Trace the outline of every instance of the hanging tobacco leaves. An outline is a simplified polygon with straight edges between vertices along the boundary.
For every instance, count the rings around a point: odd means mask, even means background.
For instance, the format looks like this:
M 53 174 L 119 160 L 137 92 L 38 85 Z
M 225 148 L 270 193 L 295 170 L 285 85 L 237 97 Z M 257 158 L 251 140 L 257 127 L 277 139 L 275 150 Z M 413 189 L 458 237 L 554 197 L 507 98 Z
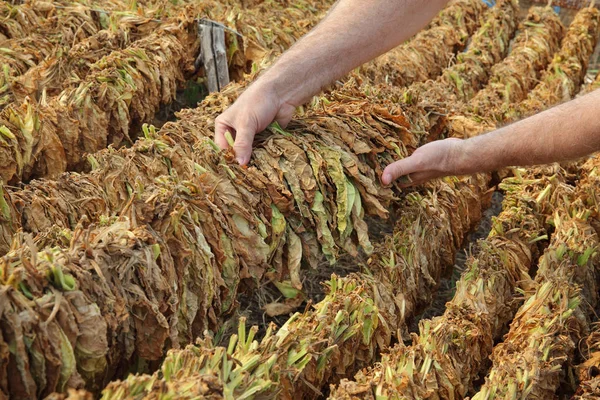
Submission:
M 240 364 L 232 366 L 231 375 L 213 375 L 211 371 L 229 370 L 224 357 L 212 364 L 205 354 L 223 351 L 206 342 L 200 343 L 198 348 L 191 347 L 183 351 L 172 351 L 163 366 L 161 375 L 129 377 L 125 382 L 111 384 L 104 392 L 103 399 L 121 399 L 136 393 L 142 398 L 154 398 L 156 390 L 163 395 L 175 394 L 174 388 L 182 385 L 189 389 L 184 396 L 204 395 L 202 387 L 188 384 L 209 379 L 217 386 L 221 387 L 234 397 L 246 393 L 250 397 L 276 395 L 281 398 L 309 398 L 317 394 L 324 384 L 332 383 L 371 363 L 379 351 L 389 344 L 394 332 L 405 329 L 406 323 L 419 309 L 431 300 L 431 289 L 435 287 L 444 266 L 450 265 L 463 236 L 481 215 L 481 197 L 487 185 L 485 179 L 464 180 L 449 179 L 432 185 L 424 196 L 416 194 L 407 197 L 402 208 L 405 212 L 389 240 L 378 249 L 364 274 L 354 274 L 344 278 L 333 277 L 327 284 L 328 295 L 312 309 L 296 314 L 275 333 L 271 331 L 259 342 L 251 343 L 252 330 L 248 339 L 242 339 L 243 347 L 237 346 Z M 242 324 L 239 338 L 246 334 Z M 236 339 L 228 351 L 233 351 Z
M 17 239 L 18 247 L 0 260 L 0 282 L 2 297 L 0 313 L 0 345 L 3 362 L 0 371 L 0 391 L 14 398 L 34 398 L 86 385 L 88 389 L 98 390 L 117 373 L 126 371 L 133 360 L 159 360 L 165 347 L 177 345 L 176 328 L 180 310 L 179 295 L 183 288 L 181 279 L 174 267 L 173 260 L 165 244 L 155 232 L 142 228 L 133 228 L 127 220 L 73 231 L 66 246 L 38 249 L 31 238 L 25 235 Z
M 470 108 L 477 114 L 492 115 L 498 118 L 497 114 L 502 112 L 503 107 L 525 99 L 530 90 L 536 86 L 543 71 L 551 61 L 554 54 L 559 48 L 564 32 L 564 28 L 557 14 L 549 7 L 533 7 L 529 11 L 525 20 L 521 23 L 520 32 L 512 45 L 512 50 L 509 56 L 501 63 L 494 66 L 491 72 L 492 76 L 489 85 L 476 96 L 470 104 Z
M 509 49 L 509 45 L 516 28 L 518 15 L 518 2 L 510 0 L 499 1 L 481 17 L 481 26 L 472 37 L 467 51 L 457 55 L 455 64 L 444 70 L 440 76 L 433 82 L 417 83 L 410 86 L 404 94 L 404 101 L 411 103 L 421 103 L 429 106 L 436 105 L 447 111 L 455 112 L 464 107 L 463 103 L 469 101 L 485 84 L 489 77 L 489 69 L 504 58 Z
M 415 37 L 361 68 L 360 73 L 369 78 L 370 82 L 376 84 L 388 84 L 396 86 L 404 86 L 436 77 L 448 66 L 454 55 L 465 47 L 470 35 L 477 30 L 480 25 L 480 18 L 484 13 L 486 7 L 481 1 L 471 0 L 453 0 L 449 4 L 431 24 L 429 28 L 418 33 Z
M 99 31 L 95 34 L 71 47 L 65 46 L 52 47 L 42 56 L 26 64 L 26 68 L 12 69 L 17 72 L 12 80 L 7 83 L 6 93 L 0 103 L 1 108 L 11 102 L 22 102 L 28 96 L 32 98 L 39 98 L 43 96 L 55 96 L 65 89 L 79 85 L 91 70 L 92 65 L 115 50 L 122 50 L 141 37 L 149 35 L 153 30 L 157 29 L 159 22 L 151 18 L 131 16 L 122 16 L 113 28 Z
M 525 302 L 518 312 L 504 341 L 495 348 L 492 358 L 493 366 L 481 390 L 472 399 L 488 399 L 492 393 L 496 397 L 530 396 L 536 398 L 544 396 L 553 396 L 560 385 L 563 365 L 571 359 L 577 344 L 588 328 L 587 314 L 592 312 L 597 302 L 596 269 L 600 248 L 596 232 L 587 221 L 590 214 L 583 204 L 572 197 L 571 201 L 564 202 L 554 214 L 552 222 L 556 228 L 550 245 L 540 260 L 534 287 L 535 291 Z
M 135 43 L 128 49 L 112 53 L 92 66 L 91 72 L 79 86 L 38 105 L 27 100 L 21 105 L 10 105 L 0 113 L 2 136 L 0 175 L 8 182 L 39 176 L 55 176 L 67 168 L 75 168 L 82 163 L 82 154 L 91 152 L 132 139 L 130 133 L 131 127 L 152 119 L 160 104 L 168 103 L 174 98 L 176 88 L 184 81 L 184 74 L 193 69 L 192 57 L 195 52 L 195 34 L 186 28 L 195 26 L 192 20 L 183 21 L 181 26 L 165 26 L 152 35 Z
M 430 320 L 422 320 L 419 324 L 419 335 L 414 334 L 410 346 L 400 344 L 383 355 L 382 362 L 356 375 L 355 381 L 344 380 L 329 396 L 334 399 L 380 399 L 395 398 L 396 394 L 401 392 L 408 398 L 423 398 L 430 396 L 443 399 L 460 398 L 465 396 L 481 371 L 482 363 L 491 353 L 495 341 L 499 338 L 518 307 L 518 289 L 530 289 L 532 282 L 528 272 L 538 251 L 538 242 L 546 237 L 545 218 L 564 199 L 567 187 L 559 181 L 561 177 L 537 178 L 533 174 L 506 179 L 501 186 L 506 192 L 502 213 L 494 219 L 491 232 L 486 240 L 480 241 L 477 245 L 476 255 L 468 260 L 466 269 L 459 281 L 453 299 L 448 303 L 444 315 Z
M 528 97 L 514 112 L 517 116 L 527 116 L 544 110 L 551 106 L 571 99 L 579 89 L 586 73 L 589 60 L 596 46 L 600 29 L 600 11 L 595 8 L 585 8 L 578 12 L 570 26 L 559 51 L 541 78 L 541 83 L 530 93 Z

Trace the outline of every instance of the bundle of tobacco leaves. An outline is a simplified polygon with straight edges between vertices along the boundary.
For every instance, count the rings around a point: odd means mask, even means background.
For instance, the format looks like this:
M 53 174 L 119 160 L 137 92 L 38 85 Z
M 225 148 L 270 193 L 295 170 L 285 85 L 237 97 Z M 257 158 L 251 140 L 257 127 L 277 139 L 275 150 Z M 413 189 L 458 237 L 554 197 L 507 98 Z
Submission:
M 500 123 L 512 122 L 519 118 L 543 111 L 575 95 L 576 89 L 580 87 L 588 61 L 593 52 L 598 30 L 598 19 L 600 15 L 599 10 L 586 8 L 578 12 L 570 26 L 555 57 L 541 77 L 541 82 L 528 94 L 528 98 L 516 104 L 506 104 L 500 108 L 484 109 L 480 110 L 481 114 L 468 113 L 450 117 L 450 131 L 459 136 L 473 136 L 492 130 Z M 509 74 L 503 74 L 492 80 L 492 86 L 509 86 L 513 76 Z M 523 74 L 530 74 L 533 70 L 529 68 L 523 68 Z M 487 89 L 483 89 L 481 93 L 485 93 Z
M 40 176 L 55 176 L 66 169 L 77 169 L 81 167 L 83 154 L 93 152 L 113 144 L 135 139 L 130 133 L 144 122 L 151 120 L 159 106 L 172 100 L 177 86 L 183 81 L 185 72 L 193 71 L 192 57 L 197 49 L 195 23 L 184 14 L 181 24 L 167 24 L 151 35 L 134 43 L 128 49 L 113 52 L 90 67 L 91 72 L 77 87 L 63 92 L 57 97 L 35 106 L 26 101 L 21 105 L 8 106 L 0 116 L 6 136 L 0 170 L 0 174 L 8 183 Z M 273 12 L 273 20 L 287 21 L 301 9 L 292 8 Z M 320 13 L 305 10 L 306 18 L 314 23 L 319 20 Z M 255 17 L 260 14 L 256 11 L 248 14 Z
M 482 2 L 474 0 L 453 0 L 449 4 L 431 24 L 429 28 L 420 32 L 408 42 L 394 49 L 361 68 L 360 73 L 368 78 L 371 83 L 380 84 L 384 83 L 397 86 L 406 86 L 416 82 L 434 78 L 440 74 L 449 64 L 456 53 L 462 50 L 466 45 L 470 35 L 478 29 L 481 23 L 480 19 L 484 13 L 486 7 Z
M 504 341 L 495 348 L 492 359 L 493 365 L 481 390 L 472 399 L 487 399 L 491 396 L 503 398 L 554 396 L 561 382 L 563 366 L 571 360 L 577 344 L 588 328 L 589 322 L 586 316 L 592 312 L 597 302 L 597 269 L 600 247 L 597 234 L 589 223 L 590 212 L 581 201 L 577 201 L 575 192 L 570 202 L 566 202 L 555 212 L 552 222 L 556 229 L 549 247 L 540 260 L 535 283 L 535 292 L 528 297 L 513 321 Z
M 454 254 L 467 231 L 481 216 L 481 198 L 487 187 L 487 179 L 479 178 L 461 180 L 451 178 L 430 185 L 425 194 L 414 193 L 403 201 L 403 216 L 394 229 L 394 233 L 376 252 L 364 273 L 341 278 L 334 277 L 327 283 L 328 295 L 312 309 L 296 314 L 276 333 L 269 331 L 261 343 L 247 341 L 240 363 L 231 369 L 232 379 L 227 375 L 214 376 L 211 372 L 229 368 L 223 359 L 207 368 L 208 360 L 203 355 L 222 351 L 206 342 L 200 343 L 199 347 L 171 352 L 162 368 L 162 375 L 129 377 L 125 382 L 111 384 L 104 392 L 104 399 L 120 399 L 137 392 L 141 398 L 154 398 L 156 389 L 165 396 L 176 395 L 174 388 L 182 385 L 189 389 L 182 398 L 203 395 L 202 386 L 195 386 L 191 382 L 215 379 L 215 387 L 224 387 L 234 397 L 250 392 L 249 397 L 256 397 L 277 395 L 282 398 L 309 398 L 315 396 L 324 385 L 335 382 L 372 362 L 379 351 L 389 344 L 392 336 L 397 330 L 404 331 L 408 320 L 431 300 L 431 290 L 436 286 L 445 266 L 452 265 Z M 173 359 L 182 360 L 173 366 Z M 245 329 L 241 325 L 240 332 L 245 335 Z M 255 388 L 259 381 L 265 384 Z
M 529 91 L 536 86 L 543 71 L 551 61 L 554 54 L 558 49 L 564 33 L 564 28 L 557 14 L 549 7 L 533 7 L 529 11 L 525 20 L 521 23 L 520 32 L 513 44 L 511 53 L 503 62 L 494 66 L 491 72 L 492 76 L 487 87 L 479 93 L 475 97 L 469 104 L 472 111 L 481 115 L 492 115 L 501 114 L 503 107 L 525 99 Z
M 61 393 L 68 387 L 79 388 L 84 385 L 91 390 L 98 390 L 117 373 L 124 373 L 134 360 L 157 360 L 162 357 L 164 347 L 177 346 L 176 328 L 183 304 L 179 300 L 184 285 L 166 245 L 156 233 L 144 228 L 135 228 L 126 220 L 73 231 L 68 245 L 38 249 L 31 238 L 26 235 L 17 239 L 18 247 L 0 260 L 0 281 L 2 304 L 0 311 L 0 346 L 2 357 L 0 369 L 0 393 L 15 398 L 31 398 L 42 397 L 56 391 Z
M 0 40 L 24 38 L 35 32 L 43 25 L 48 12 L 44 15 L 39 8 L 45 10 L 52 6 L 49 4 L 43 4 L 47 7 L 40 7 L 39 3 L 29 3 L 21 5 L 12 5 L 4 1 L 0 6 Z
M 433 397 L 443 399 L 462 398 L 469 392 L 482 369 L 482 364 L 491 352 L 495 341 L 499 338 L 518 307 L 519 289 L 530 289 L 532 282 L 528 272 L 538 251 L 538 242 L 546 237 L 545 218 L 555 207 L 563 201 L 568 189 L 561 181 L 560 175 L 549 178 L 537 178 L 532 174 L 504 180 L 502 187 L 506 192 L 502 213 L 494 219 L 492 230 L 487 239 L 477 243 L 477 255 L 468 260 L 466 269 L 458 283 L 454 297 L 446 306 L 446 311 L 442 316 L 419 322 L 420 334 L 413 336 L 413 343 L 409 346 L 400 344 L 383 355 L 383 360 L 372 368 L 358 373 L 355 381 L 342 381 L 340 385 L 332 390 L 331 399 L 354 399 L 395 398 L 398 392 L 407 398 L 420 398 Z
M 518 17 L 518 2 L 513 0 L 498 1 L 498 2 L 481 17 L 481 26 L 472 37 L 467 51 L 458 55 L 454 65 L 444 70 L 441 75 L 434 82 L 417 83 L 410 86 L 404 95 L 404 101 L 429 105 L 435 104 L 447 111 L 456 112 L 455 108 L 461 108 L 462 104 L 473 97 L 487 81 L 490 68 L 504 58 L 509 49 L 510 41 L 515 31 Z
M 7 183 L 38 176 L 55 176 L 67 168 L 75 168 L 81 165 L 83 154 L 105 148 L 109 144 L 119 144 L 125 140 L 131 140 L 130 129 L 152 119 L 161 104 L 166 104 L 174 98 L 176 89 L 184 80 L 186 74 L 193 70 L 193 58 L 196 48 L 195 22 L 185 18 L 181 23 L 162 26 L 157 32 L 136 42 L 126 49 L 114 52 L 100 60 L 91 67 L 92 72 L 76 88 L 65 91 L 58 96 L 40 104 L 33 104 L 27 100 L 20 105 L 8 105 L 0 114 L 0 128 L 3 132 L 0 162 L 0 175 Z
M 192 110 L 179 123 L 167 124 L 164 129 L 170 129 L 172 135 L 153 138 L 150 130 L 145 152 L 140 141 L 137 153 L 112 150 L 104 152 L 110 163 L 105 162 L 99 154 L 94 161 L 98 168 L 113 169 L 100 180 L 105 185 L 113 184 L 116 191 L 107 191 L 104 197 L 112 201 L 122 201 L 121 209 L 139 224 L 148 221 L 163 240 L 173 257 L 174 268 L 183 278 L 177 331 L 172 333 L 189 341 L 207 328 L 214 328 L 217 323 L 210 318 L 219 318 L 234 306 L 238 286 L 241 278 L 259 279 L 262 274 L 280 282 L 283 293 L 297 292 L 301 287 L 299 264 L 301 257 L 310 258 L 322 247 L 339 244 L 349 251 L 355 251 L 353 241 L 367 247 L 366 226 L 362 220 L 363 206 L 380 213 L 386 209 L 376 202 L 387 192 L 375 187 L 376 177 L 361 173 L 368 170 L 366 162 L 348 148 L 376 151 L 381 144 L 389 143 L 390 151 L 400 150 L 401 141 L 392 137 L 407 129 L 391 128 L 378 120 L 406 124 L 401 115 L 394 116 L 382 107 L 363 105 L 329 105 L 339 117 L 316 115 L 297 122 L 292 136 L 278 129 L 271 133 L 255 157 L 255 164 L 246 170 L 219 154 L 210 140 L 197 137 L 193 132 L 207 128 L 194 123 Z M 468 195 L 469 183 L 460 191 L 451 180 L 439 189 L 445 217 L 470 218 L 474 214 L 466 208 L 476 203 L 479 210 L 478 194 Z M 138 174 L 139 180 L 123 185 L 121 170 L 136 160 L 131 158 L 120 163 L 114 154 L 126 154 L 150 161 L 146 154 L 153 151 L 172 155 L 173 164 L 158 156 L 155 163 L 139 163 L 151 173 L 166 167 L 172 174 L 155 180 L 146 180 L 145 174 Z M 168 138 L 172 144 L 193 143 L 191 159 L 177 159 L 177 153 L 168 148 Z M 362 144 L 357 143 L 357 138 L 339 135 L 342 124 L 348 124 L 348 130 L 362 131 Z M 68 201 L 74 208 L 90 199 L 85 191 L 81 203 L 72 198 Z M 465 232 L 471 222 L 467 221 L 454 224 Z M 436 212 L 437 201 L 429 206 L 429 215 Z M 415 204 L 422 206 L 430 203 L 415 198 Z M 55 238 L 43 238 L 41 243 L 57 242 Z M 450 230 L 441 230 L 440 234 L 451 238 Z M 432 267 L 431 275 L 439 274 L 441 269 Z M 411 298 L 402 303 L 412 308 Z M 460 204 L 461 212 L 451 213 Z M 74 189 L 70 195 L 77 196 L 80 192 Z M 442 252 L 446 259 L 452 259 L 451 255 Z M 303 134 L 301 142 L 294 138 Z M 203 123 L 204 114 L 197 117 Z M 371 350 L 369 360 L 376 354 Z M 267 262 L 273 270 L 266 270 Z M 432 225 L 439 226 L 433 218 Z
M 541 83 L 529 94 L 528 99 L 518 106 L 514 113 L 519 116 L 527 116 L 544 110 L 550 106 L 569 100 L 577 93 L 585 76 L 590 57 L 596 46 L 600 29 L 600 10 L 593 8 L 585 8 L 578 12 L 571 24 L 558 52 L 542 77 Z
M 257 140 L 256 160 L 248 172 L 262 171 L 265 177 L 255 181 L 255 186 L 267 179 L 269 195 L 282 212 L 300 217 L 310 213 L 318 189 L 325 198 L 328 210 L 334 215 L 338 214 L 334 199 L 347 197 L 346 185 L 336 176 L 340 170 L 357 188 L 367 213 L 387 217 L 386 205 L 392 197 L 390 190 L 379 187 L 378 176 L 386 164 L 416 148 L 426 132 L 436 133 L 444 130 L 444 119 L 413 106 L 399 106 L 384 90 L 372 91 L 369 97 L 349 83 L 342 88 L 332 92 L 329 98 L 292 124 L 287 134 L 274 126 Z M 92 220 L 105 213 L 120 212 L 129 201 L 133 190 L 153 182 L 158 176 L 170 174 L 187 180 L 196 169 L 192 162 L 204 167 L 205 160 L 195 151 L 195 147 L 204 142 L 201 137 L 212 137 L 212 126 L 209 122 L 231 102 L 228 96 L 235 97 L 236 85 L 232 85 L 222 93 L 209 96 L 198 109 L 181 112 L 179 122 L 166 124 L 157 135 L 152 128 L 131 149 L 107 150 L 89 157 L 92 172 L 84 175 L 66 175 L 55 181 L 45 180 L 32 182 L 23 190 L 7 194 L 3 235 L 21 226 L 27 231 L 38 233 L 54 224 L 71 229 L 84 214 Z M 320 179 L 319 188 L 308 185 L 300 160 L 310 160 L 313 172 Z M 283 166 L 278 166 L 288 157 L 278 160 L 284 149 L 293 151 Z M 335 219 L 328 221 L 335 234 L 338 225 L 346 224 Z M 298 172 L 293 174 L 287 166 L 288 162 Z M 9 208 L 16 204 L 18 212 L 11 213 Z M 302 184 L 302 190 L 295 190 L 298 183 Z M 295 153 L 301 158 L 292 162 Z M 233 165 L 236 175 L 240 167 Z M 80 192 L 82 201 L 75 201 Z M 306 147 L 312 143 L 319 148 Z M 346 219 L 344 211 L 339 220 Z M 316 217 L 312 216 L 306 222 L 312 221 Z M 336 196 L 336 187 L 341 193 Z
M 41 57 L 27 63 L 24 68 L 11 70 L 17 72 L 7 85 L 6 90 L 0 90 L 0 97 L 4 93 L 8 92 L 0 101 L 0 108 L 11 102 L 22 102 L 28 96 L 32 98 L 39 98 L 43 96 L 55 96 L 65 89 L 78 85 L 83 81 L 95 63 L 115 50 L 122 50 L 141 37 L 147 36 L 158 27 L 159 21 L 150 18 L 131 16 L 124 16 L 116 22 L 116 26 L 110 29 L 102 30 L 71 47 L 67 46 L 55 48 L 53 47 Z
M 104 15 L 93 7 L 101 5 L 97 2 L 86 5 L 75 2 L 54 3 L 41 1 L 30 1 L 17 5 L 12 5 L 5 2 L 0 7 L 0 35 L 0 40 L 24 38 L 36 33 L 51 37 L 56 41 L 63 44 L 73 44 L 92 35 L 101 29 Z
M 254 4 L 252 8 L 245 8 L 242 1 L 233 1 L 228 4 L 218 1 L 214 1 L 199 10 L 198 14 L 204 18 L 215 21 L 225 25 L 233 31 L 226 31 L 226 37 L 228 61 L 231 80 L 242 80 L 246 74 L 252 73 L 263 69 L 272 62 L 274 58 L 290 47 L 297 40 L 316 25 L 334 3 L 334 0 L 304 0 L 292 2 L 271 0 L 266 0 Z
M 510 287 L 511 291 L 505 294 L 507 299 L 517 299 L 513 283 L 527 276 L 535 248 L 535 239 L 544 235 L 542 210 L 554 210 L 548 204 L 541 206 L 537 203 L 547 200 L 550 193 L 555 193 L 550 204 L 556 205 L 562 202 L 555 199 L 565 190 L 552 190 L 552 186 L 539 185 L 539 181 L 531 181 L 517 175 L 518 185 L 507 186 L 510 181 L 504 181 L 504 188 L 519 193 L 519 187 L 527 193 L 527 184 L 538 183 L 535 195 L 526 196 L 524 202 L 506 213 L 509 223 L 505 230 L 496 222 L 496 233 L 492 232 L 492 244 L 485 242 L 481 250 L 481 263 L 478 258 L 463 276 L 466 292 L 472 295 L 474 288 L 478 288 L 484 302 L 476 300 L 471 302 L 460 297 L 460 291 L 450 305 L 457 301 L 458 309 L 450 306 L 444 316 L 435 320 L 421 322 L 421 335 L 413 339 L 413 346 L 400 346 L 392 350 L 379 365 L 358 375 L 356 383 L 345 381 L 334 393 L 333 398 L 370 398 L 375 395 L 383 398 L 394 397 L 394 393 L 402 388 L 403 393 L 412 393 L 408 397 L 421 398 L 427 393 L 434 393 L 441 398 L 452 398 L 466 395 L 471 383 L 476 379 L 481 371 L 481 361 L 486 359 L 491 352 L 494 343 L 514 314 L 518 302 L 513 303 L 511 307 L 499 307 L 495 302 L 503 287 Z M 482 270 L 481 280 L 475 279 L 473 284 L 478 286 L 470 286 L 471 279 L 479 277 L 480 267 L 486 267 L 489 262 L 500 259 L 512 268 L 503 271 L 503 264 L 496 264 L 491 271 Z M 555 172 L 552 168 L 529 172 L 533 177 Z M 488 273 L 495 277 L 491 282 L 500 286 L 481 286 L 488 278 Z M 473 309 L 473 304 L 485 311 L 493 311 L 484 319 L 479 312 L 479 308 Z M 509 234 L 509 240 L 500 241 L 495 237 L 498 232 L 502 235 Z M 515 207 L 515 199 L 509 198 L 505 206 Z M 458 332 L 465 336 L 461 341 L 455 337 Z M 482 132 L 485 125 L 478 124 L 477 132 Z M 529 214 L 534 210 L 539 210 L 536 218 Z M 520 267 L 520 273 L 515 274 L 514 267 Z M 523 233 L 523 237 L 515 237 L 515 233 Z M 471 321 L 470 326 L 465 326 L 465 321 Z M 478 317 L 469 319 L 468 314 Z M 497 275 L 498 270 L 506 275 Z M 509 303 L 499 302 L 503 306 Z
M 10 101 L 10 97 L 8 93 L 16 76 L 19 76 L 51 55 L 54 50 L 54 44 L 45 37 L 41 35 L 34 34 L 25 38 L 19 39 L 10 39 L 0 43 L 0 62 L 3 67 L 0 76 L 0 107 Z

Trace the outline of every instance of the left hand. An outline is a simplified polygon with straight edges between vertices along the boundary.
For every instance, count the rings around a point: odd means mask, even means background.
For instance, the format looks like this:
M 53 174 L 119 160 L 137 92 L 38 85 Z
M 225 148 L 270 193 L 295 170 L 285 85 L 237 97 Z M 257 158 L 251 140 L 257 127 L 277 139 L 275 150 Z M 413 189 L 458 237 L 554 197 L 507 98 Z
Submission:
M 429 143 L 417 149 L 411 156 L 395 162 L 387 166 L 384 171 L 381 178 L 384 185 L 390 185 L 395 179 L 404 178 L 400 185 L 402 187 L 407 187 L 424 183 L 432 179 L 450 175 L 462 175 L 474 172 L 470 170 L 466 154 L 463 148 L 464 140 L 453 138 L 440 140 Z

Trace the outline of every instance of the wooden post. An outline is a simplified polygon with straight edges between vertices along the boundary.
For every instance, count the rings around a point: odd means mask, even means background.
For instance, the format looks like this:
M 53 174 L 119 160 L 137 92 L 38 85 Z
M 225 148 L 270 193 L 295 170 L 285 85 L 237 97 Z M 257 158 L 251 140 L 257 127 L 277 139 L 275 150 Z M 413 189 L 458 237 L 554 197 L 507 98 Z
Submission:
M 206 73 L 207 81 L 207 85 L 209 92 L 216 92 L 220 90 L 229 83 L 229 77 L 224 27 L 220 25 L 204 19 L 199 21 L 199 30 L 201 41 L 201 49 L 200 57 Z

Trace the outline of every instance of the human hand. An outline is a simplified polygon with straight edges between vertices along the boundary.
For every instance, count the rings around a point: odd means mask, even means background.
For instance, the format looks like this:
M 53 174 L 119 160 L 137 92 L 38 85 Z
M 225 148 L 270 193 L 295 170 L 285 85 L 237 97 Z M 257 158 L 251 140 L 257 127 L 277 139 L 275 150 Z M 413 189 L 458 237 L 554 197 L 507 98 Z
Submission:
M 407 187 L 420 184 L 435 178 L 451 175 L 462 175 L 471 173 L 465 152 L 463 147 L 464 141 L 460 139 L 450 138 L 451 139 L 440 140 L 429 143 L 417 149 L 411 156 L 395 162 L 387 166 L 382 175 L 382 183 L 387 185 L 400 178 L 404 178 L 400 185 L 402 187 Z
M 245 165 L 249 162 L 252 151 L 252 145 L 256 133 L 266 129 L 269 124 L 276 120 L 283 128 L 289 123 L 295 110 L 294 106 L 282 100 L 275 90 L 258 82 L 249 87 L 232 105 L 215 120 L 215 142 L 222 150 L 229 147 L 225 135 L 228 130 L 235 139 L 233 148 L 237 160 L 241 165 Z

